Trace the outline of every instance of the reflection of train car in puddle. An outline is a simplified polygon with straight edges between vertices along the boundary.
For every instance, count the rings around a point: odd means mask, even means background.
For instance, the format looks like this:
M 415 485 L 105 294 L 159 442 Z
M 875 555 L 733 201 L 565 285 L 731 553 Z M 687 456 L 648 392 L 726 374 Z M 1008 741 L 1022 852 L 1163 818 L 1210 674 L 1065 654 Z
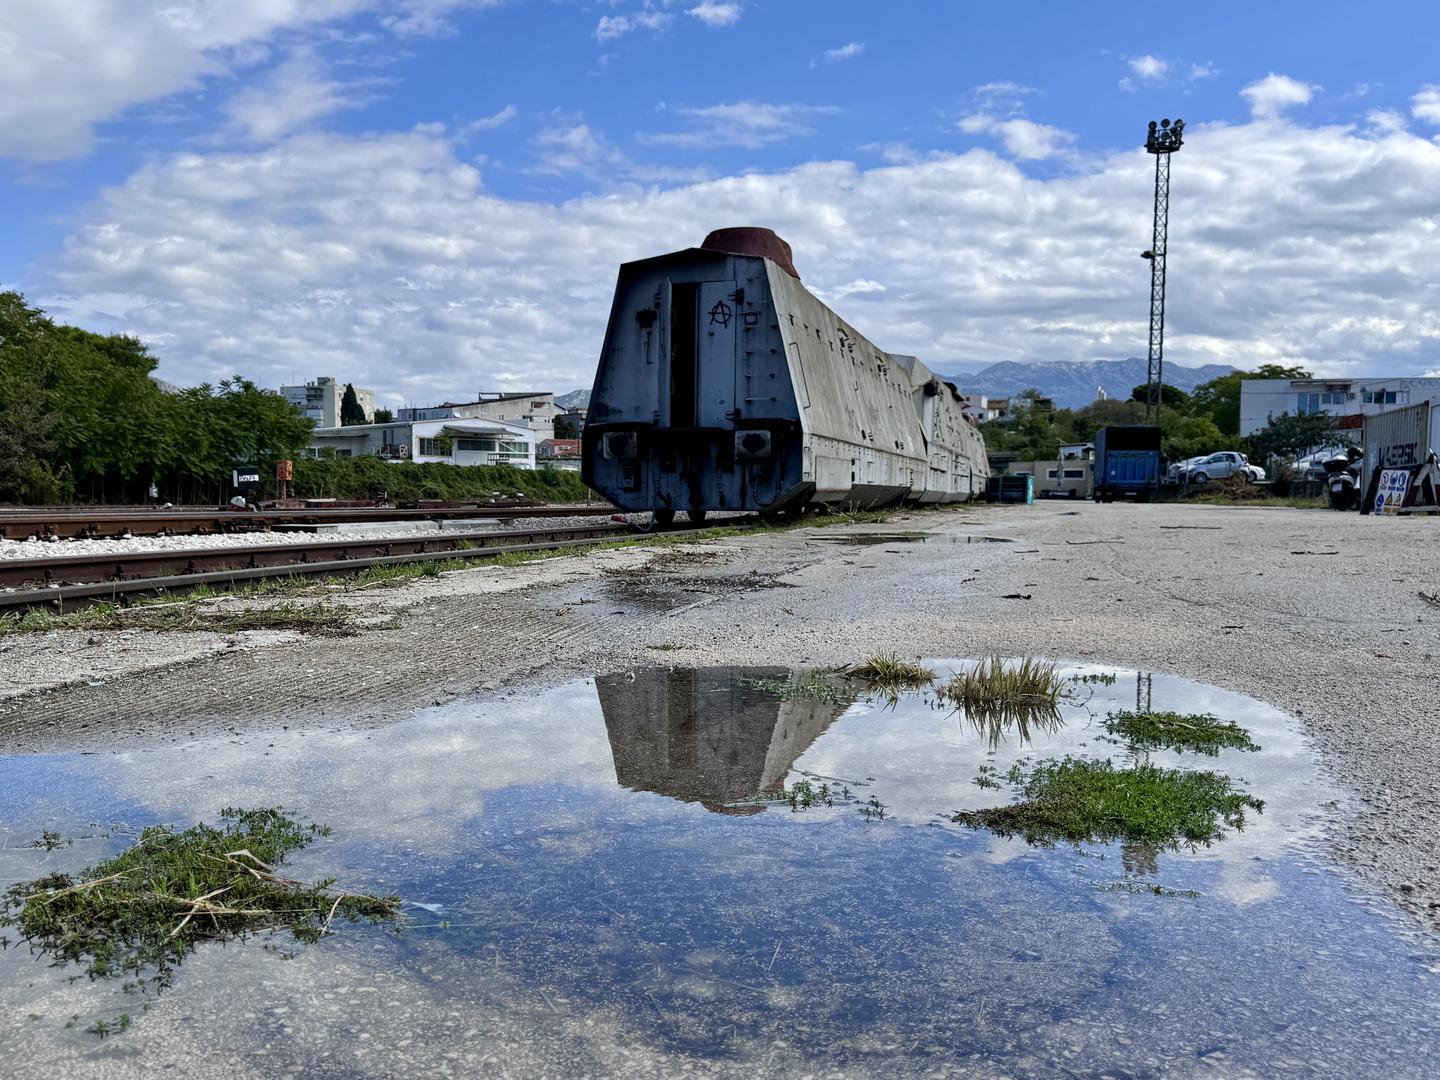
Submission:
M 965 501 L 983 493 L 989 472 L 981 435 L 963 411 L 961 394 L 914 357 L 883 353 L 810 293 L 794 271 L 789 246 L 767 229 L 728 229 L 712 233 L 700 247 L 622 265 L 588 412 L 583 449 L 583 479 L 623 510 L 651 511 L 662 525 L 684 510 L 693 521 L 713 510 L 744 510 L 780 515 L 815 504 L 854 507 Z
M 635 790 L 649 791 L 687 802 L 698 802 L 714 812 L 751 815 L 764 809 L 758 805 L 734 805 L 757 796 L 783 797 L 785 779 L 792 765 L 847 707 L 849 703 L 806 699 L 782 700 L 754 682 L 767 679 L 789 680 L 789 668 L 712 668 L 694 669 L 642 669 L 630 674 L 597 678 L 597 686 L 619 784 Z

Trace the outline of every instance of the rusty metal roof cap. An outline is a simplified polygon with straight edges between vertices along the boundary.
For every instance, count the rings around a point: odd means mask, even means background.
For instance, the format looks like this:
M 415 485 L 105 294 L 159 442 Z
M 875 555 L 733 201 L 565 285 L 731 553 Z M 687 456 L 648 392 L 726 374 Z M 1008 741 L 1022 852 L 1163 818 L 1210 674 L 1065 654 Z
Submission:
M 734 227 L 715 230 L 709 233 L 701 245 L 702 249 L 741 255 L 758 256 L 770 259 L 792 276 L 799 280 L 800 276 L 794 267 L 791 246 L 770 229 L 761 227 Z

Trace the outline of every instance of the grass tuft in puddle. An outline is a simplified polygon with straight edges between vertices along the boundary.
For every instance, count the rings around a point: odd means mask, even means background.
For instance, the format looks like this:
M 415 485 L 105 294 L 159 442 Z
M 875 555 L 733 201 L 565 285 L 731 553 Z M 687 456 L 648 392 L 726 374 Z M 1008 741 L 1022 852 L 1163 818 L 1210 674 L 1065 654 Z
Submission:
M 1179 752 L 1188 750 L 1213 757 L 1226 748 L 1255 752 L 1261 749 L 1250 737 L 1246 729 L 1208 714 L 1183 714 L 1172 712 L 1121 712 L 1111 713 L 1104 723 L 1106 731 L 1138 750 L 1170 749 Z
M 13 926 L 31 946 L 51 955 L 56 963 L 81 963 L 91 979 L 127 975 L 162 986 L 171 981 L 174 967 L 203 941 L 235 939 L 262 931 L 288 929 L 300 942 L 317 942 L 337 919 L 395 919 L 400 905 L 399 897 L 379 897 L 338 891 L 330 879 L 309 885 L 282 876 L 276 869 L 289 854 L 330 833 L 326 826 L 304 825 L 275 809 L 225 810 L 219 827 L 201 823 L 179 832 L 167 826 L 147 827 L 129 850 L 74 877 L 60 873 L 11 887 L 0 910 L 0 926 Z
M 1055 664 L 1028 657 L 1018 662 L 1008 663 L 997 654 L 978 663 L 974 669 L 956 674 L 939 692 L 941 697 L 974 714 L 1039 708 L 1056 709 L 1066 686 L 1066 680 L 1058 674 Z
M 1061 840 L 1074 843 L 1122 841 L 1170 846 L 1207 844 L 1223 835 L 1225 826 L 1242 830 L 1247 809 L 1261 813 L 1264 803 L 1236 787 L 1229 777 L 1214 772 L 1170 770 L 1147 764 L 1118 770 L 1110 761 L 1092 761 L 1068 757 L 1039 762 L 1028 771 L 1012 770 L 1022 800 L 1007 806 L 955 813 L 953 821 L 974 828 L 986 828 L 1002 836 L 1023 836 L 1029 843 L 1050 846 Z
M 862 680 L 876 688 L 895 690 L 911 689 L 931 685 L 937 676 L 921 664 L 903 660 L 896 653 L 874 653 L 861 662 L 843 670 L 845 676 Z

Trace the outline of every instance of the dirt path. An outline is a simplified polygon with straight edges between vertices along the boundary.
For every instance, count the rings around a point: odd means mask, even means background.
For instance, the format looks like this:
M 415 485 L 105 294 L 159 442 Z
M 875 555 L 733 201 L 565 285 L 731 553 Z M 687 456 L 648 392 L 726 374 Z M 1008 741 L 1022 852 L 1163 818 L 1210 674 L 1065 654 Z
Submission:
M 60 687 L 85 658 L 114 644 L 82 632 L 9 645 L 0 655 L 0 683 L 43 656 L 53 688 L 28 692 L 0 704 L 0 752 L 103 751 L 273 725 L 317 727 L 388 722 L 418 705 L 644 664 L 847 663 L 878 647 L 935 657 L 998 653 L 1070 656 L 1183 675 L 1260 697 L 1305 718 L 1333 774 L 1356 796 L 1338 810 L 1332 836 L 1337 854 L 1424 925 L 1440 933 L 1440 721 L 1440 612 L 1417 595 L 1440 587 L 1440 522 L 1375 520 L 1316 511 L 1082 504 L 898 514 L 887 525 L 763 534 L 737 539 L 598 553 L 509 569 L 475 569 L 400 588 L 343 594 L 361 617 L 394 621 L 392 626 L 342 638 L 240 635 L 207 643 L 151 641 L 127 665 L 112 658 L 103 677 Z M 842 533 L 893 533 L 899 529 L 934 532 L 930 542 L 839 543 Z M 1004 537 L 1012 543 L 965 542 L 979 536 Z

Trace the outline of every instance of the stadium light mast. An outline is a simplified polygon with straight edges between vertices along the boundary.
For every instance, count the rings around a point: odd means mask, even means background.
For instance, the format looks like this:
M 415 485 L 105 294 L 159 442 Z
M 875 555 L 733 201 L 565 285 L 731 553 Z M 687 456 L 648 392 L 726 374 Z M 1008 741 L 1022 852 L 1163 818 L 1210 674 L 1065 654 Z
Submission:
M 1158 123 L 1149 121 L 1146 150 L 1155 157 L 1154 213 L 1152 247 L 1141 255 L 1151 262 L 1151 294 L 1145 419 L 1147 423 L 1159 423 L 1161 413 L 1163 374 L 1163 356 L 1170 166 L 1170 156 L 1183 145 L 1184 121 L 1164 119 Z

